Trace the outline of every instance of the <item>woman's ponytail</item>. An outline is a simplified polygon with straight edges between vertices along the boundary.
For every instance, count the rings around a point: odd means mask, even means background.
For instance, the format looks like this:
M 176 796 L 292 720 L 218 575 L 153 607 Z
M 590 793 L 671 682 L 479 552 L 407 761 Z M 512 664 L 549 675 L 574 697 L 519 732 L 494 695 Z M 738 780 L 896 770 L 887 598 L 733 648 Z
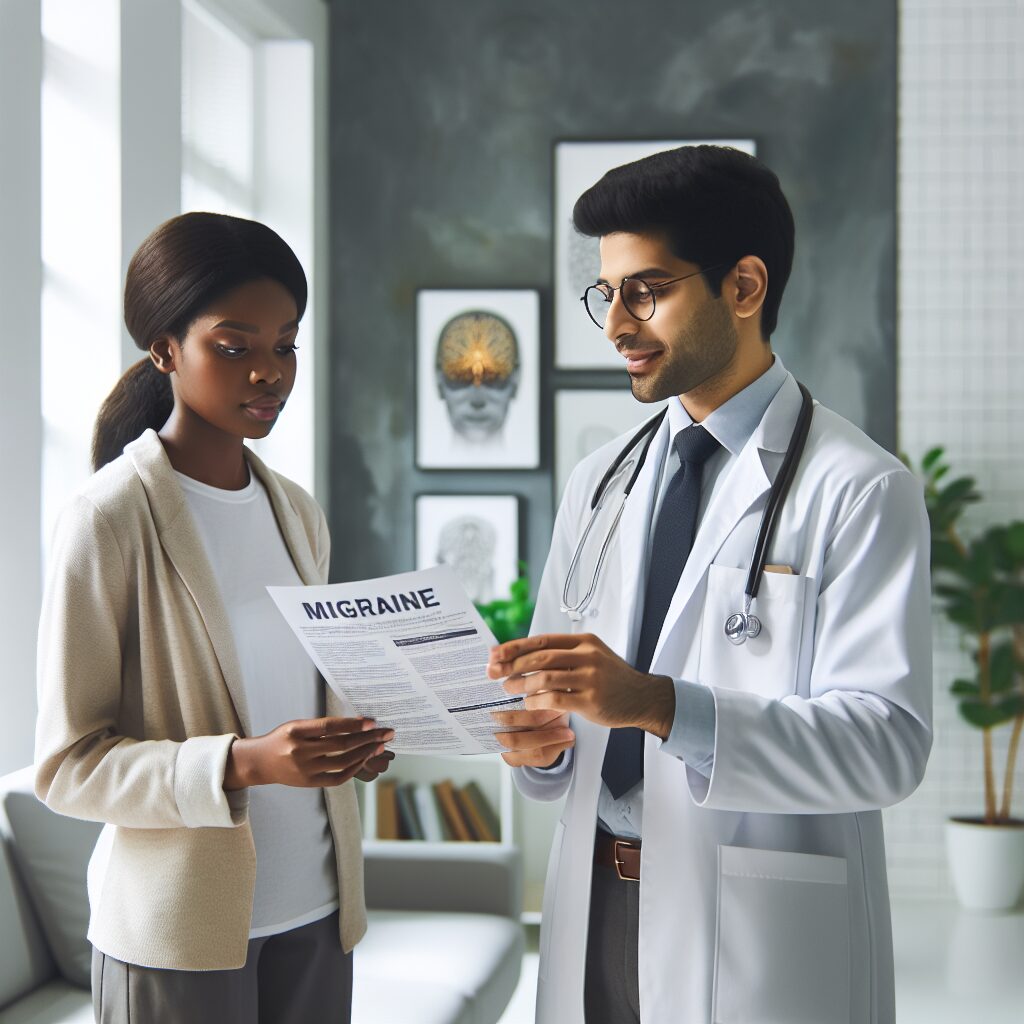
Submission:
M 137 438 L 148 428 L 159 430 L 166 422 L 173 410 L 174 400 L 169 376 L 160 372 L 147 356 L 131 366 L 122 376 L 101 406 L 94 428 L 92 446 L 92 469 L 96 471 L 120 456 L 125 446 Z

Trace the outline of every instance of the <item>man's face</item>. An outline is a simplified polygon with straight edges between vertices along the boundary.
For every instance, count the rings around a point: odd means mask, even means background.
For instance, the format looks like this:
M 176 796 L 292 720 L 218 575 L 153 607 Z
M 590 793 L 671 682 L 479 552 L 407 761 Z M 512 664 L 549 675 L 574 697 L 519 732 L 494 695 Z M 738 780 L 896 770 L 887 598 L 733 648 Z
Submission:
M 609 309 L 604 331 L 625 359 L 634 397 L 643 402 L 656 402 L 702 388 L 728 373 L 735 357 L 739 340 L 726 300 L 712 298 L 701 275 L 658 288 L 659 283 L 699 271 L 698 265 L 676 258 L 660 236 L 617 232 L 600 238 L 601 266 L 600 279 L 617 289 L 624 277 L 639 277 L 652 286 L 655 298 L 655 313 L 648 321 L 638 321 L 626 309 L 617 290 Z

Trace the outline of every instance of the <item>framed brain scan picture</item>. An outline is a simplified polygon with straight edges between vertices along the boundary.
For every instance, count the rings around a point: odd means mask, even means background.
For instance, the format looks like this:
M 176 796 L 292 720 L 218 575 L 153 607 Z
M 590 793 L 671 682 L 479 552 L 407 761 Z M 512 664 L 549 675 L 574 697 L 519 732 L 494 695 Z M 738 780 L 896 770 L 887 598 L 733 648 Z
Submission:
M 417 296 L 417 368 L 416 463 L 422 469 L 533 469 L 539 464 L 539 295 L 535 290 L 498 289 L 494 290 L 421 290 Z
M 477 604 L 508 596 L 511 583 L 518 577 L 518 498 L 514 495 L 447 495 L 425 494 L 417 496 L 415 504 L 416 537 L 415 556 L 417 570 L 443 564 L 450 566 L 472 600 Z
M 756 156 L 753 140 L 717 140 L 605 141 L 560 141 L 555 144 L 554 157 L 555 193 L 553 207 L 555 298 L 555 363 L 558 368 L 573 369 L 622 368 L 623 362 L 613 346 L 589 318 L 581 300 L 586 288 L 595 283 L 600 274 L 599 239 L 580 235 L 573 226 L 572 213 L 577 199 L 609 170 L 654 154 L 687 145 L 713 144 L 733 147 Z

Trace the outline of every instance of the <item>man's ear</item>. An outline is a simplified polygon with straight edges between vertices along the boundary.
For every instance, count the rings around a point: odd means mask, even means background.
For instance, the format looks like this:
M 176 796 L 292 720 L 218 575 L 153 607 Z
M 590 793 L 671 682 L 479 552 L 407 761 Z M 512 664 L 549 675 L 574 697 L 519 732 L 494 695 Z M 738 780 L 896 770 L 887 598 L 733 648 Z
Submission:
M 175 352 L 170 335 L 162 335 L 151 343 L 149 350 L 149 357 L 158 371 L 168 375 L 176 369 L 175 360 Z
M 758 256 L 745 256 L 739 260 L 735 267 L 734 298 L 734 308 L 737 316 L 744 319 L 754 316 L 762 307 L 766 298 L 768 275 L 767 269 L 763 261 Z

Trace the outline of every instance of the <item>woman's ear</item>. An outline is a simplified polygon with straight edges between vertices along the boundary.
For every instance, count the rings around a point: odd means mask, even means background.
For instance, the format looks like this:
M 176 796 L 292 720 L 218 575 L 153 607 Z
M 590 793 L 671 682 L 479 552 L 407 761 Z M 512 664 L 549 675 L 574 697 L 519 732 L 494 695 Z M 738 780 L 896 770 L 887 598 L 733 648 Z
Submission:
M 736 279 L 735 312 L 738 317 L 749 318 L 758 312 L 762 307 L 766 297 L 768 274 L 764 263 L 758 256 L 745 256 L 736 263 Z
M 161 373 L 169 374 L 175 370 L 175 346 L 170 335 L 164 335 L 153 341 L 149 348 L 149 356 L 156 369 Z

